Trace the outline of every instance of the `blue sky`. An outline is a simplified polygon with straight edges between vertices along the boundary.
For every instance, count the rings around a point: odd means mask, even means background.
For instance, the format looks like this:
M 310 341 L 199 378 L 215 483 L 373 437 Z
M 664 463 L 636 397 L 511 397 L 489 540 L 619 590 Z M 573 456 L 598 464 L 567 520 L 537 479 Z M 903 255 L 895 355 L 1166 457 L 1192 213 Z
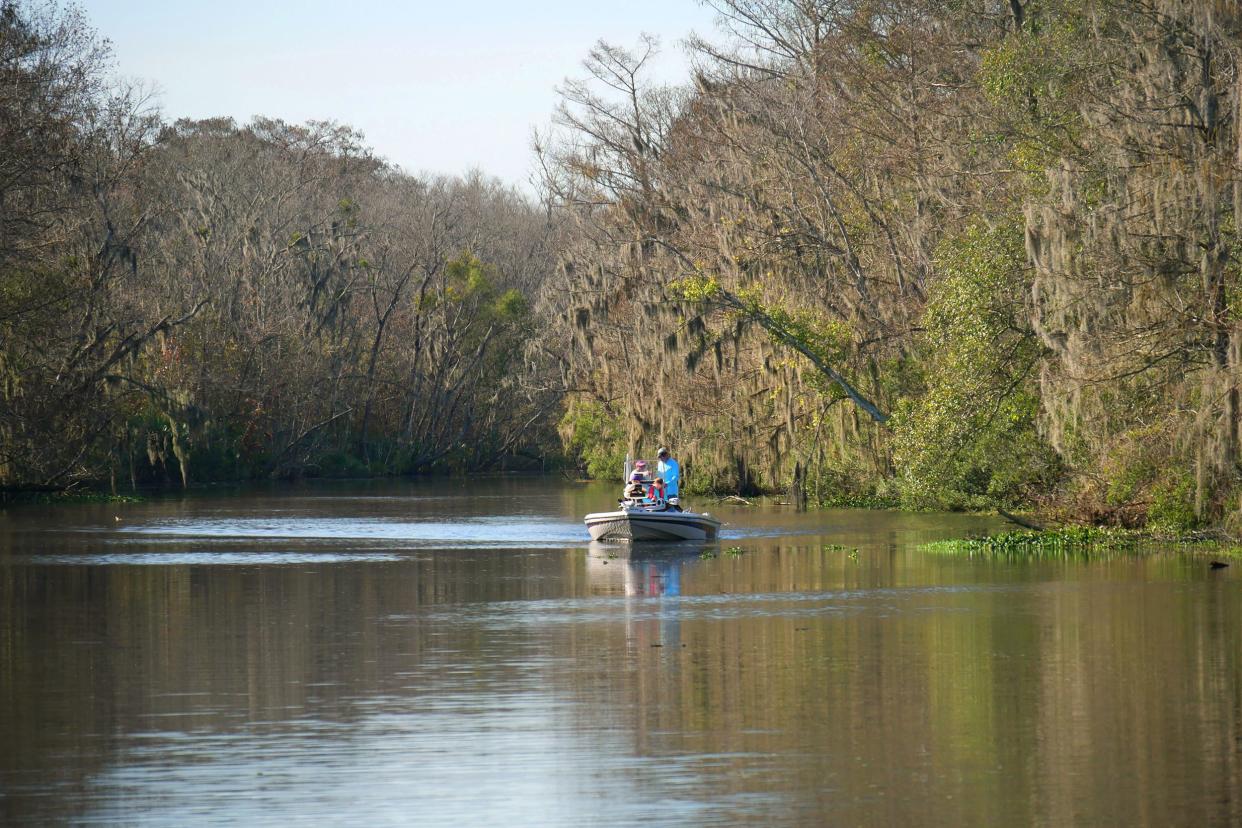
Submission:
M 581 60 L 599 37 L 630 47 L 644 31 L 660 36 L 664 47 L 659 72 L 665 80 L 683 79 L 688 62 L 679 41 L 691 32 L 712 33 L 714 13 L 693 0 L 627 0 L 621 3 L 529 2 L 382 2 L 378 0 L 305 0 L 296 4 L 230 0 L 191 3 L 148 0 L 81 0 L 80 4 L 101 36 L 112 41 L 118 75 L 155 83 L 167 118 L 229 115 L 243 122 L 258 114 L 294 121 L 333 119 L 359 128 L 379 154 L 413 172 L 459 173 L 475 167 L 521 185 L 532 171 L 531 128 L 547 126 L 556 101 L 554 87 L 568 77 L 582 76 Z

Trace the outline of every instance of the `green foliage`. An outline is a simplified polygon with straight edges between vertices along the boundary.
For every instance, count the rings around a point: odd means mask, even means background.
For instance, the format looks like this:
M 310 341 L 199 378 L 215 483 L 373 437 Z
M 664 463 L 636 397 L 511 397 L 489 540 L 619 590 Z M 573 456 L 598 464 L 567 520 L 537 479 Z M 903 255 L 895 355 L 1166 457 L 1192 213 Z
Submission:
M 1029 530 L 1017 531 L 976 538 L 939 541 L 924 545 L 920 548 L 931 552 L 972 556 L 1017 555 L 1037 556 L 1056 555 L 1067 552 L 1087 552 L 1101 550 L 1134 549 L 1145 536 L 1130 530 L 1080 526 L 1039 531 Z
M 601 403 L 574 400 L 569 406 L 561 420 L 559 429 L 567 451 L 581 459 L 588 475 L 596 479 L 619 479 L 624 470 L 627 440 L 619 421 Z
M 1037 27 L 1035 32 L 1027 30 L 982 51 L 979 78 L 981 87 L 995 105 L 1002 106 L 1019 106 L 1028 109 L 1038 106 L 1045 110 L 1058 109 L 1072 101 L 1079 58 L 1074 52 L 1082 46 L 1074 20 L 1061 17 L 1053 23 Z
M 863 469 L 858 467 L 849 469 L 830 468 L 819 470 L 818 479 L 808 481 L 808 488 L 811 493 L 820 492 L 816 502 L 818 506 L 834 508 L 894 509 L 902 505 L 899 492 L 894 491 L 891 481 L 877 478 Z
M 1078 119 L 1077 103 L 1087 61 L 1092 59 L 1086 48 L 1090 35 L 1077 0 L 1057 0 L 1037 18 L 1043 20 L 981 51 L 979 85 L 998 111 L 1008 113 L 1027 126 L 1024 139 L 1017 142 L 1032 151 L 1049 152 L 1056 148 L 1054 143 L 1042 143 L 1056 130 L 1076 123 Z
M 494 317 L 507 321 L 517 321 L 525 318 L 529 310 L 529 304 L 525 296 L 519 290 L 511 289 L 502 293 L 494 300 L 491 310 Z
M 1149 530 L 1165 535 L 1181 535 L 1201 525 L 1201 517 L 1196 513 L 1194 476 L 1189 470 L 1192 464 L 1174 438 L 1176 424 L 1164 420 L 1122 431 L 1101 450 L 1097 450 L 1096 474 L 1082 480 L 1074 488 L 1072 494 L 1079 505 L 1076 519 L 1128 526 L 1146 526 Z M 1118 410 L 1126 405 L 1126 394 L 1114 394 Z
M 773 301 L 766 296 L 763 283 L 756 282 L 738 289 L 735 293 L 726 294 L 715 276 L 694 275 L 682 279 L 670 285 L 670 292 L 674 297 L 691 302 L 705 302 L 722 301 L 732 315 L 761 324 L 774 344 L 784 347 L 794 346 L 829 365 L 839 365 L 849 353 L 853 338 L 853 331 L 847 323 L 830 315 L 820 308 L 801 306 L 792 311 L 779 301 Z M 810 381 L 826 396 L 839 397 L 843 392 L 825 376 L 815 374 Z
M 1150 488 L 1163 474 L 1170 460 L 1168 454 L 1169 436 L 1161 424 L 1127 430 L 1117 435 L 1100 455 L 1099 469 L 1103 487 L 1103 501 L 1106 508 L 1121 509 L 1146 500 Z
M 1152 489 L 1151 501 L 1147 511 L 1147 527 L 1153 531 L 1173 535 L 1182 534 L 1195 528 L 1199 522 L 1194 505 L 1194 482 L 1189 472 L 1172 473 L 1158 482 Z
M 1211 550 L 1211 554 L 1215 557 L 1222 557 L 1236 559 L 1242 559 L 1242 546 L 1234 545 L 1229 546 L 1222 546 Z
M 491 298 L 494 291 L 493 276 L 490 268 L 469 251 L 462 251 L 458 256 L 445 263 L 445 270 L 447 285 L 445 292 L 448 299 L 461 302 L 478 297 L 485 301 Z
M 1024 30 L 982 50 L 978 82 L 1000 120 L 1009 126 L 1003 133 L 990 135 L 984 140 L 997 139 L 1008 163 L 1017 174 L 1011 182 L 1029 196 L 1047 194 L 1047 170 L 1055 169 L 1065 152 L 1075 146 L 1083 126 L 1079 106 L 1082 82 L 1094 68 L 1083 63 L 1091 58 L 1090 28 L 1082 18 L 1082 8 L 1072 0 L 1055 0 L 1039 10 L 1027 9 L 1032 20 Z
M 946 238 L 937 249 L 936 262 L 940 278 L 934 285 L 924 314 L 925 336 L 922 345 L 924 393 L 901 401 L 894 415 L 895 449 L 902 503 L 913 508 L 978 508 L 993 503 L 1017 503 L 1029 490 L 1045 488 L 1057 478 L 1057 457 L 1035 429 L 1040 403 L 1033 373 L 1042 351 L 1022 319 L 1020 298 L 1025 291 L 1025 264 L 1021 226 L 1013 219 L 992 227 L 977 223 L 958 236 Z
M 721 288 L 716 278 L 695 273 L 669 285 L 669 293 L 675 298 L 690 302 L 703 302 L 718 298 Z
M 519 327 L 526 321 L 529 313 L 529 302 L 522 292 L 514 288 L 502 290 L 498 287 L 499 275 L 495 267 L 484 262 L 467 250 L 445 263 L 446 281 L 445 298 L 460 305 L 475 305 L 481 321 L 494 322 L 510 328 Z
M 763 318 L 768 323 L 764 326 L 775 344 L 786 346 L 794 342 L 798 343 L 817 358 L 828 365 L 839 365 L 845 358 L 852 343 L 853 335 L 849 325 L 841 320 L 833 318 L 820 309 L 802 307 L 792 311 L 780 304 L 764 300 L 761 287 L 756 285 L 738 294 L 744 305 L 742 313 L 753 318 Z M 816 374 L 816 379 L 826 386 L 828 378 Z M 828 393 L 839 394 L 839 387 L 834 385 L 836 390 Z
M 901 497 L 876 490 L 868 492 L 835 491 L 820 499 L 818 505 L 828 508 L 850 508 L 887 510 L 899 508 L 902 504 Z M 876 489 L 883 488 L 877 485 Z

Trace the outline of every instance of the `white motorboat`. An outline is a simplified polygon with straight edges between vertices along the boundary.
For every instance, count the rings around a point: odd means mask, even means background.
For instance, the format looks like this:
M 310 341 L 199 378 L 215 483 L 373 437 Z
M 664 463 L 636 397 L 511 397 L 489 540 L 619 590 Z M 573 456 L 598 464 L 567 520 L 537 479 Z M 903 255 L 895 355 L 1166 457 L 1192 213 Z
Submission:
M 664 509 L 643 505 L 622 504 L 617 511 L 587 514 L 584 520 L 592 540 L 653 541 L 709 540 L 717 537 L 720 521 L 705 513 Z

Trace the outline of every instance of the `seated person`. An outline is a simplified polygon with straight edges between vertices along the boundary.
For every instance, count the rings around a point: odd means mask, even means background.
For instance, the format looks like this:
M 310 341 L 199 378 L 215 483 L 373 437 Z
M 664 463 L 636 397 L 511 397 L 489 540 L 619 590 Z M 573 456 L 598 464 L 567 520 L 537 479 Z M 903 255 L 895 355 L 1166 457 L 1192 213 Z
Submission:
M 646 495 L 650 500 L 659 505 L 663 505 L 666 499 L 665 492 L 665 485 L 662 478 L 656 478 L 651 484 L 648 489 Z
M 640 472 L 636 471 L 631 474 L 629 483 L 626 487 L 623 493 L 623 497 L 628 500 L 637 501 L 642 501 L 646 495 L 646 490 L 643 484 L 643 477 Z

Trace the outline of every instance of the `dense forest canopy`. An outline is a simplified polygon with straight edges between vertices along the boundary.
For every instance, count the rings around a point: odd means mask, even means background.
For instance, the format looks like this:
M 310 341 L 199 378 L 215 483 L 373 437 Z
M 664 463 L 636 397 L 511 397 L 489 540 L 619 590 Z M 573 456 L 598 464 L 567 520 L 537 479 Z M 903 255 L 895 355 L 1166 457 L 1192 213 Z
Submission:
M 1242 12 L 1235 3 L 1111 0 L 793 2 L 715 0 L 723 37 L 696 41 L 694 82 L 682 89 L 655 88 L 643 76 L 652 43 L 628 50 L 602 44 L 587 60 L 587 79 L 565 86 L 558 133 L 539 147 L 552 189 L 569 225 L 559 271 L 577 381 L 563 429 L 600 459 L 656 434 L 682 445 L 697 481 L 733 488 L 798 486 L 825 500 L 943 507 L 1035 502 L 1085 518 L 1183 527 L 1238 514 L 1238 211 L 1242 206 L 1239 83 Z
M 1155 0 L 710 0 L 721 22 L 715 35 L 691 40 L 694 74 L 678 87 L 649 81 L 655 38 L 625 48 L 601 40 L 563 87 L 552 130 L 535 142 L 544 188 L 539 201 L 478 175 L 435 179 L 413 176 L 373 156 L 358 132 L 336 123 L 166 121 L 138 90 L 110 81 L 108 51 L 77 11 L 6 0 L 0 4 L 0 485 L 9 488 L 234 479 L 264 476 L 473 470 L 566 457 L 596 475 L 614 475 L 625 453 L 673 444 L 694 487 L 744 491 L 792 488 L 821 502 L 947 507 L 1029 504 L 1085 520 L 1180 527 L 1239 520 L 1239 213 L 1242 209 L 1242 10 L 1234 2 Z
M 289 124 L 261 117 L 244 126 L 227 119 L 165 122 L 139 91 L 110 83 L 108 51 L 77 12 L 5 2 L 0 20 L 0 485 L 61 488 L 82 481 L 177 483 L 274 475 L 400 473 L 437 468 L 484 468 L 531 452 L 560 398 L 526 347 L 533 325 L 531 304 L 551 263 L 554 224 L 547 211 L 515 191 L 480 175 L 437 179 L 416 178 L 373 157 L 356 131 L 334 123 Z

